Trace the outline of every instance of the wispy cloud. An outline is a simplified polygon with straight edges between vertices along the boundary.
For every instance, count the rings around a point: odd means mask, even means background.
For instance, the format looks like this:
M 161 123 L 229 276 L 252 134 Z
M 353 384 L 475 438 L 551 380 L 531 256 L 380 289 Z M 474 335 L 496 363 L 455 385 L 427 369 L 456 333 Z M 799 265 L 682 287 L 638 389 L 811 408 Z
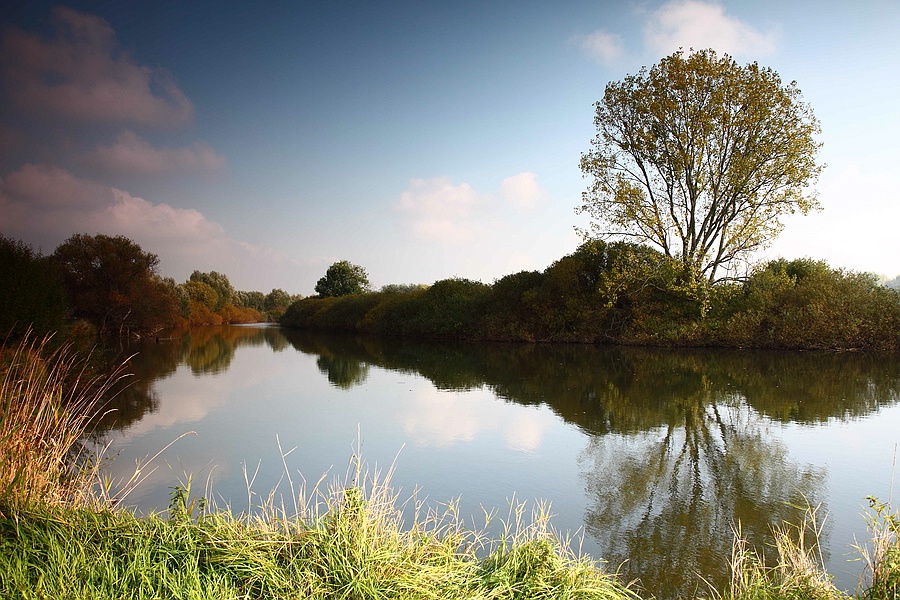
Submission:
M 504 179 L 501 183 L 501 194 L 507 202 L 519 210 L 528 212 L 533 210 L 541 204 L 547 199 L 547 195 L 538 183 L 536 174 L 531 172 L 523 172 L 518 174 Z
M 636 48 L 630 50 L 639 53 L 649 52 L 655 57 L 665 56 L 680 49 L 693 49 L 711 48 L 721 53 L 754 58 L 771 54 L 776 51 L 779 35 L 777 27 L 763 31 L 726 12 L 725 5 L 719 2 L 699 0 L 669 0 L 654 10 L 640 12 L 635 16 L 643 33 L 643 52 Z M 603 29 L 599 29 L 589 34 L 576 36 L 572 40 L 586 56 L 606 66 L 614 66 L 623 62 L 628 54 L 623 35 Z
M 587 35 L 577 36 L 574 41 L 586 55 L 604 65 L 614 65 L 621 59 L 624 54 L 624 44 L 622 36 L 618 34 L 608 32 L 604 30 L 597 30 Z
M 447 176 L 428 179 L 414 179 L 402 194 L 398 206 L 407 216 L 414 235 L 424 241 L 458 244 L 468 243 L 483 234 L 495 235 L 505 224 L 503 201 L 520 213 L 531 212 L 546 200 L 546 193 L 540 186 L 534 173 L 523 172 L 501 180 L 499 191 L 478 192 L 468 183 L 454 184 Z
M 155 246 L 174 243 L 186 247 L 196 248 L 226 239 L 222 226 L 206 219 L 198 210 L 175 208 L 167 204 L 155 204 L 125 191 L 96 182 L 79 178 L 62 168 L 43 164 L 27 164 L 0 180 L 0 229 L 27 239 L 39 239 L 58 242 L 76 232 L 121 234 Z
M 165 203 L 156 203 L 102 183 L 81 178 L 60 167 L 43 164 L 27 164 L 0 180 L 0 232 L 14 238 L 26 240 L 49 253 L 60 243 L 75 233 L 123 235 L 137 242 L 143 249 L 159 256 L 161 274 L 182 279 L 196 269 L 204 271 L 216 270 L 228 274 L 234 284 L 243 289 L 271 290 L 274 281 L 296 281 L 299 273 L 311 268 L 274 249 L 234 239 L 223 226 L 194 209 L 177 208 Z
M 192 121 L 195 112 L 192 104 L 165 70 L 140 65 L 121 47 L 111 26 L 101 18 L 63 7 L 55 7 L 53 11 L 53 38 L 49 39 L 14 29 L 7 29 L 0 46 L 0 67 L 8 98 L 17 109 L 32 114 L 69 120 L 116 123 L 127 122 L 145 125 L 170 127 L 186 125 Z
M 122 133 L 112 145 L 100 147 L 90 153 L 88 160 L 105 171 L 128 174 L 153 175 L 181 172 L 211 172 L 221 170 L 225 164 L 225 158 L 205 143 L 198 142 L 186 147 L 155 147 L 135 133 L 128 131 Z
M 764 32 L 726 13 L 724 6 L 720 3 L 697 0 L 673 0 L 664 4 L 650 14 L 644 26 L 644 36 L 647 46 L 658 55 L 666 55 L 681 48 L 711 48 L 720 53 L 729 53 L 736 56 L 749 55 L 753 57 L 771 54 L 776 50 L 778 34 L 772 30 Z
M 469 184 L 465 183 L 454 185 L 446 176 L 429 179 L 414 179 L 401 195 L 399 206 L 409 217 L 415 235 L 422 239 L 454 243 L 463 243 L 473 239 L 479 226 L 472 216 L 480 201 L 479 196 Z

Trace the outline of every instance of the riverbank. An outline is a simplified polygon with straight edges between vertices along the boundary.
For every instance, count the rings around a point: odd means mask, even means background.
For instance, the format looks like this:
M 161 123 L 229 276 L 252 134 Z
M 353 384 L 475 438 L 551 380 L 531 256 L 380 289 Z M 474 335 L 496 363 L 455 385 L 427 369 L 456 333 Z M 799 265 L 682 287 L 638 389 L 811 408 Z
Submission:
M 760 348 L 804 350 L 900 350 L 900 293 L 879 284 L 874 276 L 831 268 L 823 262 L 809 259 L 771 261 L 757 268 L 744 280 L 712 283 L 687 277 L 670 261 L 646 247 L 623 243 L 589 242 L 542 271 L 520 272 L 488 284 L 459 278 L 438 281 L 432 285 L 324 298 L 305 298 L 293 303 L 280 319 L 283 326 L 299 329 L 398 336 L 422 339 L 578 343 L 694 347 Z
M 451 517 L 431 515 L 405 528 L 384 487 L 367 494 L 359 488 L 347 488 L 328 498 L 328 509 L 312 519 L 281 519 L 272 514 L 251 519 L 234 517 L 227 511 L 199 511 L 191 517 L 190 502 L 178 496 L 169 515 L 138 518 L 126 511 L 107 508 L 69 508 L 40 505 L 4 511 L 0 521 L 0 570 L 3 574 L 3 597 L 70 598 L 324 598 L 493 598 L 589 598 L 636 599 L 634 592 L 587 558 L 578 558 L 551 534 L 543 517 L 499 542 L 492 542 L 460 527 Z
M 39 502 L 24 506 L 0 504 L 0 598 L 118 599 L 130 598 L 407 599 L 414 598 L 524 600 L 552 598 L 570 599 L 639 600 L 642 596 L 638 583 L 625 583 L 604 565 L 574 554 L 566 540 L 559 539 L 550 527 L 546 511 L 540 510 L 527 519 L 523 504 L 512 508 L 505 538 L 493 541 L 460 525 L 449 506 L 443 514 L 427 513 L 406 525 L 389 487 L 379 485 L 336 489 L 320 499 L 324 511 L 299 518 L 284 518 L 278 509 L 253 517 L 235 517 L 230 511 L 211 510 L 186 490 L 176 488 L 169 513 L 139 518 L 125 510 L 107 506 L 62 506 Z M 854 597 L 836 589 L 821 565 L 816 535 L 822 530 L 813 509 L 800 525 L 783 524 L 773 530 L 778 560 L 768 566 L 736 531 L 730 586 L 726 589 L 697 589 L 694 596 L 724 600 L 802 599 L 839 600 Z M 900 591 L 900 549 L 897 545 L 897 514 L 879 504 L 872 539 L 864 546 L 869 575 L 855 597 L 861 600 L 896 600 Z

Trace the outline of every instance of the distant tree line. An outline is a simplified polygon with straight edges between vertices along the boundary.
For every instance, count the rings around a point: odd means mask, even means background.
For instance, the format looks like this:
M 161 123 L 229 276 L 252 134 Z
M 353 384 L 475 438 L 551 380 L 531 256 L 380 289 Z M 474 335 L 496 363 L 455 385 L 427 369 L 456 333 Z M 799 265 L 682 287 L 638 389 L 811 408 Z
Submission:
M 22 241 L 13 240 L 0 235 L 0 334 L 19 338 L 29 329 L 40 334 L 60 330 L 74 323 L 85 325 L 103 335 L 140 336 L 151 335 L 164 328 L 189 325 L 257 322 L 277 320 L 291 303 L 301 298 L 277 288 L 268 293 L 235 290 L 226 275 L 214 271 L 206 273 L 195 270 L 187 281 L 179 284 L 158 274 L 159 259 L 156 255 L 145 251 L 135 242 L 123 236 L 75 234 L 58 246 L 50 256 L 44 256 Z
M 643 244 L 596 241 L 587 242 L 543 271 L 524 271 L 503 277 L 491 285 L 460 278 L 441 280 L 429 286 L 388 286 L 377 292 L 363 292 L 334 297 L 305 298 L 291 304 L 280 321 L 284 326 L 312 330 L 325 330 L 440 339 L 593 343 L 807 349 L 900 349 L 900 292 L 881 285 L 875 275 L 835 269 L 816 259 L 774 260 L 756 267 L 743 280 L 712 283 L 708 279 L 684 278 L 681 262 Z

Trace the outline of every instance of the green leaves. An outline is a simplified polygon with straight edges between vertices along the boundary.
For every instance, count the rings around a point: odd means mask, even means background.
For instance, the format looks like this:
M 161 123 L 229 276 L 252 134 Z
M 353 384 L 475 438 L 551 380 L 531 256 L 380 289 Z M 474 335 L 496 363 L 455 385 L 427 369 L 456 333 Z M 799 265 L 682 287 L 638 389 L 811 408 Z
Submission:
M 362 293 L 368 291 L 369 283 L 367 274 L 364 268 L 344 260 L 332 264 L 328 269 L 325 276 L 319 279 L 314 290 L 322 297 L 331 297 Z

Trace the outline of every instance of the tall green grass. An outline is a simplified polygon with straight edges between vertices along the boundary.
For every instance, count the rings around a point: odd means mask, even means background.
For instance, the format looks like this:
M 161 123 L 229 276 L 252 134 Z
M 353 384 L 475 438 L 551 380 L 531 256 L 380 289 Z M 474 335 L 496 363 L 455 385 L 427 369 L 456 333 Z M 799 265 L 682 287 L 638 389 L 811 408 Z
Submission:
M 506 523 L 506 534 L 499 542 L 462 526 L 451 503 L 439 513 L 417 505 L 412 522 L 404 523 L 402 503 L 387 481 L 367 476 L 314 492 L 307 501 L 302 493 L 285 504 L 275 504 L 272 497 L 258 512 L 236 516 L 228 509 L 218 510 L 191 496 L 190 485 L 175 487 L 169 514 L 138 518 L 125 510 L 89 510 L 36 503 L 20 509 L 14 517 L 0 518 L 0 593 L 1 597 L 68 598 L 257 598 L 352 599 L 537 599 L 554 598 L 627 600 L 636 597 L 633 591 L 589 559 L 576 557 L 549 527 L 546 509 L 539 507 L 529 520 L 523 504 L 514 504 Z

